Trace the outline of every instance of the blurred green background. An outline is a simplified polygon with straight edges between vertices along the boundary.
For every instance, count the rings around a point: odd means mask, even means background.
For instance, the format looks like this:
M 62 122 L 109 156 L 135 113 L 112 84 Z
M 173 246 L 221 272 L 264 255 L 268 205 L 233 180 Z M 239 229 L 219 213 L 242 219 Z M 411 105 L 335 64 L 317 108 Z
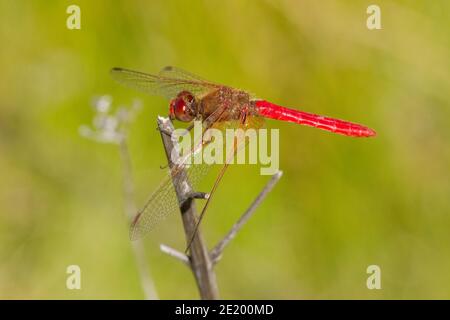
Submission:
M 280 168 L 285 172 L 282 179 L 227 250 L 216 269 L 221 297 L 229 299 L 247 298 L 306 299 L 339 298 L 450 298 L 450 148 L 449 98 L 450 86 L 450 1 L 374 1 L 381 7 L 382 31 L 366 29 L 366 9 L 371 1 L 141 1 L 0 1 L 0 64 L 1 70 L 0 97 L 0 298 L 125 299 L 144 297 L 129 240 L 127 222 L 123 212 L 121 164 L 117 147 L 84 139 L 78 134 L 79 125 L 92 123 L 92 96 L 112 94 L 114 106 L 129 105 L 138 97 L 144 108 L 133 124 L 128 138 L 136 182 L 136 203 L 140 206 L 166 173 L 158 167 L 166 162 L 156 127 L 156 115 L 167 115 L 167 103 L 163 98 L 147 96 L 115 84 L 108 74 L 111 67 L 120 66 L 155 73 L 165 65 L 176 65 L 211 80 L 246 89 L 270 101 L 305 110 L 365 124 L 379 132 L 374 139 L 352 139 L 301 126 L 268 120 L 267 127 L 280 129 Z M 171 216 L 144 240 L 150 271 L 160 299 L 198 298 L 195 282 L 188 268 L 158 250 L 160 242 L 182 250 L 185 244 L 179 215 Z M 232 166 L 227 173 L 202 225 L 203 233 L 210 248 L 224 235 L 268 180 L 256 166 Z M 82 271 L 82 290 L 66 290 L 66 266 L 77 263 Z M 66 29 L 66 7 L 73 3 L 81 7 L 81 30 Z M 382 290 L 368 290 L 366 267 L 379 264 L 382 274 Z

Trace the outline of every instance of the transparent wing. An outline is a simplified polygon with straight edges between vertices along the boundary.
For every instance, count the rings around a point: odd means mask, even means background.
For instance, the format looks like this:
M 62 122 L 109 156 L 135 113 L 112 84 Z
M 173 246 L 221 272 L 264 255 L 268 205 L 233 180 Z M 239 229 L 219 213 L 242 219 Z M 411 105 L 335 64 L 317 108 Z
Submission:
M 130 228 L 130 239 L 133 240 L 138 239 L 153 229 L 163 220 L 172 213 L 179 211 L 179 205 L 172 178 L 175 182 L 179 179 L 184 179 L 184 174 L 186 174 L 188 183 L 191 185 L 194 192 L 196 187 L 203 177 L 208 173 L 210 166 L 203 164 L 193 165 L 188 167 L 184 166 L 177 167 L 171 171 L 171 172 L 156 190 L 150 197 L 143 208 L 136 216 Z
M 198 162 L 202 164 L 196 164 L 195 158 L 201 155 L 200 152 L 204 143 L 203 137 L 206 132 L 203 132 L 197 145 L 194 145 L 187 155 L 183 155 L 179 162 L 170 170 L 170 174 L 166 177 L 158 188 L 150 196 L 143 208 L 137 213 L 131 225 L 130 232 L 130 239 L 135 240 L 151 230 L 169 215 L 179 210 L 179 202 L 175 190 L 174 183 L 185 180 L 191 186 L 193 191 L 196 191 L 196 186 L 207 173 L 211 167 L 203 162 Z M 209 127 L 212 127 L 223 115 L 226 109 L 222 106 L 212 113 L 208 118 L 203 121 L 203 125 L 209 122 L 207 120 L 211 121 Z M 198 141 L 198 137 L 194 137 L 194 141 Z
M 201 180 L 206 176 L 209 171 L 211 166 L 202 162 L 202 164 L 195 164 L 195 158 L 200 156 L 200 146 L 205 147 L 201 142 L 198 145 L 193 147 L 189 154 L 184 156 L 180 164 L 176 165 L 170 170 L 169 174 L 150 197 L 144 206 L 135 217 L 130 229 L 130 238 L 134 240 L 141 237 L 150 231 L 169 215 L 179 211 L 179 202 L 175 190 L 173 181 L 177 182 L 187 180 L 193 191 L 198 191 L 196 188 Z M 220 121 L 222 116 L 223 112 L 218 112 L 217 119 L 209 128 L 219 129 L 224 132 L 228 129 L 233 129 L 240 128 L 244 129 L 249 128 L 238 121 Z M 246 123 L 256 129 L 262 127 L 263 123 L 263 119 L 258 117 L 248 117 Z M 234 149 L 226 157 L 225 161 L 227 165 L 238 150 L 245 147 L 246 142 L 234 146 Z M 206 130 L 202 137 L 208 139 L 208 131 Z M 206 206 L 210 200 L 207 200 Z
M 128 87 L 153 95 L 160 95 L 170 99 L 175 97 L 180 92 L 184 90 L 188 91 L 196 95 L 200 95 L 205 94 L 213 90 L 219 89 L 222 85 L 216 84 L 203 79 L 193 74 L 176 67 L 168 66 L 163 68 L 158 75 L 149 74 L 122 68 L 113 68 L 111 71 L 112 78 L 118 82 Z

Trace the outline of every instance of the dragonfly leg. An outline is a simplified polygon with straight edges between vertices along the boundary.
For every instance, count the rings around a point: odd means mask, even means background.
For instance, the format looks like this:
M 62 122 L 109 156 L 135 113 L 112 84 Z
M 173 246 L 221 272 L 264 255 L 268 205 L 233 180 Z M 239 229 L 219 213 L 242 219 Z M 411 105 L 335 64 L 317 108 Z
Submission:
M 186 129 L 186 130 L 183 134 L 183 135 L 188 133 L 193 129 L 195 125 L 193 121 Z
M 159 166 L 161 170 L 162 169 L 163 170 L 168 168 L 169 166 L 170 168 L 171 163 L 169 163 L 165 165 L 161 165 Z

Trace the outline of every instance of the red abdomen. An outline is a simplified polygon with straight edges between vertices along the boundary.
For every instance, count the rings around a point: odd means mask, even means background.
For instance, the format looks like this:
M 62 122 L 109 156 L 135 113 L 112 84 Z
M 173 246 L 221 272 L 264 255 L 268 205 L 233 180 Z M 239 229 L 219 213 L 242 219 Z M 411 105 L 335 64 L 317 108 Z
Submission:
M 377 135 L 375 131 L 362 125 L 341 120 L 318 115 L 283 107 L 263 100 L 257 100 L 255 103 L 260 115 L 264 117 L 279 120 L 286 121 L 317 128 L 336 133 L 349 136 L 358 137 L 368 137 Z

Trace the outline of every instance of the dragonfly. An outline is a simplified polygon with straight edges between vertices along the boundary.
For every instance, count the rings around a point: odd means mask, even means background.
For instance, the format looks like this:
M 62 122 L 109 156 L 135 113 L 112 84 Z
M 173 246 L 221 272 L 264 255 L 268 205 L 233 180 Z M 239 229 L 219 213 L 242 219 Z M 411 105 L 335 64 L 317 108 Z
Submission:
M 265 118 L 285 121 L 316 128 L 342 135 L 353 137 L 371 137 L 377 135 L 374 130 L 359 124 L 306 112 L 284 107 L 255 97 L 246 91 L 209 81 L 187 71 L 171 66 L 166 66 L 157 74 L 152 74 L 121 68 L 113 68 L 110 75 L 121 84 L 148 94 L 166 97 L 169 101 L 169 111 L 168 115 L 170 119 L 192 124 L 196 120 L 200 120 L 206 133 L 208 129 L 215 128 L 223 130 L 227 128 L 258 129 L 263 127 Z M 130 238 L 134 240 L 146 234 L 171 213 L 179 210 L 180 204 L 176 196 L 173 182 L 177 175 L 185 173 L 189 181 L 194 188 L 210 169 L 208 165 L 192 165 L 191 161 L 198 149 L 203 146 L 203 140 L 200 145 L 194 146 L 191 151 L 176 165 L 170 168 L 170 173 L 150 196 L 143 207 L 137 213 L 131 224 L 130 231 Z M 197 226 L 199 225 L 214 193 L 230 161 L 241 146 L 235 148 L 228 156 L 216 179 L 198 219 Z M 188 249 L 194 237 L 195 231 L 188 243 Z

